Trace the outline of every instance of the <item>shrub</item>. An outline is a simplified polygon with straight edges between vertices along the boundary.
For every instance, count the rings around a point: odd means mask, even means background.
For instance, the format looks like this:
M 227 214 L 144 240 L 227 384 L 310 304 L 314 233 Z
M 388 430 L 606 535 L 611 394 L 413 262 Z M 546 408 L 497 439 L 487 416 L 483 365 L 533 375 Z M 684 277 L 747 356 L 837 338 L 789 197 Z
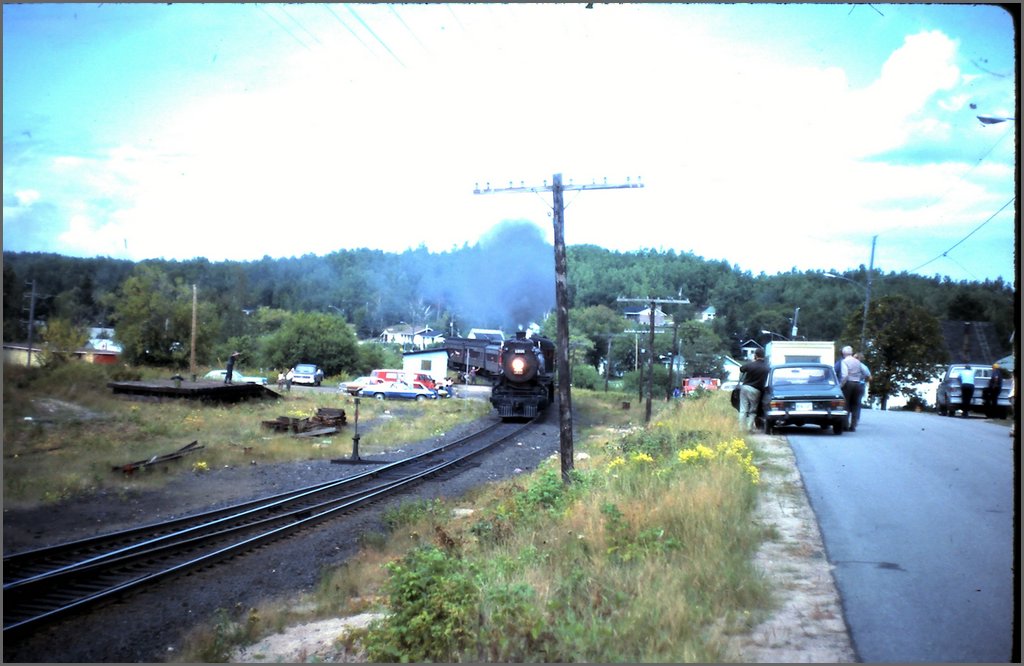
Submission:
M 389 575 L 384 588 L 391 614 L 372 624 L 366 636 L 368 657 L 375 662 L 453 662 L 472 643 L 480 594 L 473 580 L 474 566 L 433 546 L 421 546 L 412 550 L 401 560 L 385 565 Z

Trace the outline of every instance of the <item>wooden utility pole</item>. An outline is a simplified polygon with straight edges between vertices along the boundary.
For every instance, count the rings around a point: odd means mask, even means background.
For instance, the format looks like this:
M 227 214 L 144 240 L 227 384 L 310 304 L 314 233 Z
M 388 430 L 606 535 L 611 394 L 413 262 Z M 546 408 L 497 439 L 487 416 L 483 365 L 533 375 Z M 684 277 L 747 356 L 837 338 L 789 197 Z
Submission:
M 31 288 L 29 309 L 28 318 L 28 339 L 27 362 L 27 367 L 31 368 L 32 364 L 32 357 L 34 340 L 35 318 L 36 288 L 36 283 L 34 279 L 30 284 Z
M 196 359 L 196 347 L 197 325 L 197 285 L 193 284 L 192 316 L 191 337 L 191 344 L 190 369 L 191 379 L 193 382 L 197 380 Z
M 628 298 L 618 297 L 617 302 L 646 302 L 649 306 L 649 342 L 646 361 L 646 390 L 645 413 L 645 424 L 650 422 L 652 411 L 653 373 L 653 364 L 655 329 L 655 309 L 657 304 L 689 304 L 689 299 L 664 299 L 642 298 Z
M 565 190 L 643 188 L 641 182 L 631 183 L 629 179 L 623 184 L 609 184 L 606 179 L 602 184 L 576 185 L 570 180 L 569 185 L 563 185 L 561 173 L 555 173 L 549 187 L 546 180 L 542 186 L 513 186 L 511 182 L 507 188 L 491 188 L 490 183 L 486 183 L 485 188 L 480 190 L 478 183 L 473 194 L 486 194 L 502 192 L 532 192 L 551 191 L 553 196 L 553 208 L 557 333 L 556 347 L 560 421 L 560 452 L 562 480 L 568 484 L 573 466 L 573 451 L 569 353 L 568 304 L 566 277 L 566 253 L 564 241 L 564 209 L 563 194 Z

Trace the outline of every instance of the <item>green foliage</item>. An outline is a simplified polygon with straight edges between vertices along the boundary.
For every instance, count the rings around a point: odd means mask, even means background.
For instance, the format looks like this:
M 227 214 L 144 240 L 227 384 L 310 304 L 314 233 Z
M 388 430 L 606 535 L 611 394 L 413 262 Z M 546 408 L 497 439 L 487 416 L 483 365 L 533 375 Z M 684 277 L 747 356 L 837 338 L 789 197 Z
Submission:
M 354 372 L 358 366 L 357 340 L 351 327 L 338 317 L 326 314 L 302 312 L 287 318 L 276 332 L 264 339 L 264 357 L 269 367 L 288 368 L 303 362 L 318 364 L 329 375 Z
M 596 389 L 603 387 L 604 379 L 596 369 L 589 365 L 577 365 L 572 368 L 572 385 L 577 388 L 588 389 Z
M 413 524 L 429 516 L 435 516 L 446 510 L 440 500 L 423 500 L 404 502 L 395 507 L 386 509 L 382 520 L 389 529 L 394 530 L 404 526 Z
M 47 365 L 67 362 L 75 358 L 75 352 L 88 342 L 88 332 L 81 327 L 74 325 L 70 320 L 56 318 L 49 321 L 43 335 L 46 345 L 43 354 L 43 363 Z
M 174 281 L 154 262 L 138 264 L 132 275 L 123 282 L 118 292 L 104 299 L 105 303 L 112 307 L 117 339 L 122 345 L 124 358 L 128 363 L 183 368 L 190 364 L 193 309 L 192 287 L 180 280 Z M 205 302 L 195 308 L 198 327 L 196 334 L 196 358 L 206 358 L 218 334 L 220 321 L 212 303 Z
M 410 551 L 402 560 L 385 565 L 390 575 L 384 587 L 390 612 L 385 620 L 372 624 L 366 638 L 367 657 L 376 662 L 454 662 L 473 641 L 472 629 L 476 624 L 476 614 L 480 596 L 474 578 L 473 566 L 433 546 L 421 546 Z
M 886 296 L 870 304 L 866 334 L 869 344 L 864 353 L 864 361 L 871 370 L 871 393 L 882 398 L 883 408 L 888 397 L 898 395 L 913 396 L 913 385 L 928 381 L 934 373 L 936 364 L 945 362 L 945 358 L 940 356 L 943 345 L 939 321 L 924 308 L 901 296 Z M 855 314 L 849 319 L 844 339 L 855 340 L 859 337 L 862 314 Z

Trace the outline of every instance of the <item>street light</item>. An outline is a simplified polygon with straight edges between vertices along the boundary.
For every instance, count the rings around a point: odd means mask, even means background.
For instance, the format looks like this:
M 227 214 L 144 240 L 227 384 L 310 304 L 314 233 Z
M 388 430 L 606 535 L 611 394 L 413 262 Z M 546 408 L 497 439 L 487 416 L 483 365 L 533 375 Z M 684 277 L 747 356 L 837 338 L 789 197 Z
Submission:
M 763 334 L 767 334 L 773 336 L 772 338 L 774 341 L 774 336 L 777 336 L 782 339 L 788 341 L 791 339 L 782 335 L 766 329 L 762 329 L 761 332 Z
M 860 340 L 860 346 L 859 351 L 864 352 L 867 316 L 870 299 L 870 288 L 863 285 L 849 278 L 839 275 L 831 273 L 823 273 L 824 277 L 843 280 L 852 284 L 863 290 L 865 295 Z

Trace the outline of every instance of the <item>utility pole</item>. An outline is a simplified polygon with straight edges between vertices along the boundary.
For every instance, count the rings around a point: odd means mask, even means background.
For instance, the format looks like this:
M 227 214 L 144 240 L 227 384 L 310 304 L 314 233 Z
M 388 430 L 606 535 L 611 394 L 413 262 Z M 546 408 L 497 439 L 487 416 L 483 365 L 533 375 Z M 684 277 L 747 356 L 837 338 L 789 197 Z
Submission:
M 560 422 L 560 454 L 562 479 L 564 483 L 570 483 L 570 474 L 573 468 L 573 450 L 569 352 L 568 307 L 566 276 L 566 252 L 564 240 L 564 208 L 563 193 L 567 190 L 642 188 L 641 182 L 631 183 L 629 179 L 623 184 L 609 184 L 606 179 L 600 184 L 593 182 L 588 185 L 574 185 L 571 179 L 566 187 L 562 181 L 562 174 L 555 173 L 550 186 L 544 181 L 542 186 L 525 186 L 522 182 L 518 188 L 510 182 L 507 188 L 492 189 L 488 181 L 482 190 L 476 185 L 473 194 L 486 194 L 502 192 L 532 192 L 551 191 L 553 198 L 553 208 L 557 334 L 556 347 Z
M 34 337 L 35 312 L 36 292 L 36 283 L 34 280 L 29 283 L 31 287 L 28 320 L 28 340 L 27 363 L 27 367 L 31 368 L 32 364 L 32 357 Z
M 646 391 L 645 414 L 645 423 L 649 423 L 651 417 L 652 407 L 653 379 L 653 364 L 655 329 L 655 309 L 657 304 L 690 304 L 689 299 L 665 299 L 643 298 L 628 298 L 618 297 L 617 302 L 647 302 L 649 307 L 649 342 L 646 361 Z
M 197 286 L 193 283 L 192 315 L 190 361 L 190 371 L 191 379 L 194 383 L 197 379 L 196 360 L 196 347 L 197 325 Z
M 865 344 L 866 340 L 866 325 L 870 300 L 871 290 L 871 285 L 876 242 L 878 236 L 874 235 L 872 241 L 872 246 L 868 273 L 866 283 L 864 308 L 862 318 L 862 324 L 860 340 L 860 353 L 866 354 Z

